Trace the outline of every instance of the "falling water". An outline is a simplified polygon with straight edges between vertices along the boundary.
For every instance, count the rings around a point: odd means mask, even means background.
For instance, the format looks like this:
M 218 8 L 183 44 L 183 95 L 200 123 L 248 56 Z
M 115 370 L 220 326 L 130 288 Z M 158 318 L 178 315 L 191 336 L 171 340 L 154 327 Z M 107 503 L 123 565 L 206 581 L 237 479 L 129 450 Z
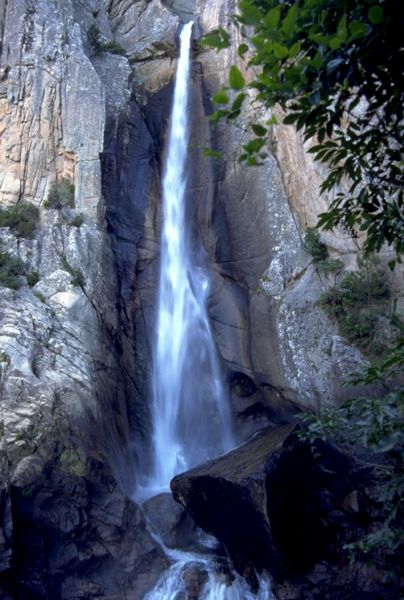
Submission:
M 152 391 L 153 395 L 152 417 L 153 427 L 152 443 L 153 459 L 150 471 L 139 487 L 137 499 L 142 500 L 168 489 L 169 482 L 174 475 L 234 447 L 229 406 L 222 382 L 217 354 L 207 314 L 207 300 L 209 292 L 209 280 L 205 270 L 198 264 L 189 242 L 186 205 L 186 165 L 188 138 L 188 121 L 187 116 L 190 46 L 192 22 L 182 29 L 180 54 L 177 70 L 166 166 L 163 181 L 163 203 L 164 211 L 157 319 L 157 333 L 153 351 Z M 187 597 L 186 574 L 193 570 L 200 572 L 205 579 L 198 596 L 200 600 L 268 600 L 272 599 L 268 579 L 258 575 L 259 591 L 253 595 L 244 579 L 236 573 L 225 576 L 219 563 L 211 554 L 185 552 L 167 548 L 149 520 L 148 525 L 151 534 L 173 564 L 161 577 L 153 589 L 145 595 L 145 600 L 177 600 Z
M 169 482 L 174 475 L 232 448 L 231 420 L 226 395 L 223 388 L 217 356 L 208 318 L 206 304 L 209 291 L 208 277 L 202 268 L 196 264 L 188 237 L 186 218 L 186 164 L 188 140 L 188 118 L 187 114 L 192 23 L 187 23 L 181 33 L 181 47 L 177 70 L 166 166 L 163 181 L 163 223 L 156 338 L 153 351 L 153 365 L 152 382 L 153 404 L 152 411 L 153 433 L 152 437 L 153 463 L 141 493 L 145 497 L 168 489 Z

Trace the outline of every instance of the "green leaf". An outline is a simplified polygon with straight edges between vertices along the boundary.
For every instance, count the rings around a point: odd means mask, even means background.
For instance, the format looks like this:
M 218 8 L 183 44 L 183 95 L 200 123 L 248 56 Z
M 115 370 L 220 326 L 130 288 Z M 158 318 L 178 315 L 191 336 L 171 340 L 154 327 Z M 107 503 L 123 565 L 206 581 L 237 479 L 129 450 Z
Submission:
M 263 20 L 265 27 L 269 29 L 270 30 L 275 30 L 277 27 L 280 19 L 281 9 L 281 5 L 278 5 L 268 11 Z
M 301 49 L 301 43 L 299 42 L 294 43 L 289 50 L 289 55 L 291 58 L 295 58 L 299 53 Z
M 370 22 L 375 25 L 379 24 L 383 21 L 384 15 L 384 11 L 382 6 L 378 5 L 373 5 L 368 11 L 368 17 Z
M 346 15 L 343 15 L 343 16 L 340 20 L 337 27 L 337 35 L 339 39 L 344 43 L 347 39 L 347 22 Z
M 239 56 L 242 57 L 245 55 L 248 50 L 249 49 L 247 44 L 243 43 L 238 46 L 238 50 L 237 51 Z
M 300 113 L 291 113 L 284 117 L 283 122 L 283 124 L 287 124 L 288 125 L 293 124 L 299 119 L 300 115 Z
M 270 126 L 275 125 L 278 123 L 277 119 L 275 115 L 272 115 L 271 118 L 266 121 L 266 124 Z
M 283 21 L 282 28 L 283 31 L 289 38 L 294 32 L 296 24 L 298 9 L 298 5 L 296 2 L 288 11 Z
M 230 46 L 230 36 L 221 26 L 219 29 L 203 37 L 200 43 L 206 47 L 215 48 L 219 50 L 227 48 Z
M 219 27 L 219 33 L 224 43 L 228 44 L 229 47 L 230 45 L 230 36 L 228 32 L 222 27 Z
M 239 93 L 235 99 L 231 107 L 232 111 L 239 111 L 244 101 L 247 96 L 247 94 L 243 93 Z
M 204 147 L 202 150 L 203 156 L 207 158 L 211 157 L 209 158 L 219 159 L 222 157 L 222 153 L 218 151 L 213 150 L 207 147 Z
M 339 49 L 342 43 L 341 39 L 337 36 L 335 36 L 329 41 L 329 45 L 331 49 L 335 50 Z
M 251 127 L 254 132 L 257 136 L 262 137 L 266 135 L 267 133 L 267 129 L 261 125 L 259 124 L 251 124 Z
M 313 58 L 311 63 L 313 67 L 314 67 L 319 70 L 322 66 L 324 61 L 323 62 L 323 58 L 320 52 L 317 52 L 315 56 Z
M 230 68 L 229 77 L 229 81 L 231 88 L 235 90 L 240 90 L 244 88 L 245 82 L 244 77 L 239 69 L 234 65 L 233 64 Z
M 287 47 L 277 42 L 273 42 L 272 45 L 273 52 L 276 57 L 276 58 L 283 59 L 289 56 L 289 51 Z
M 258 166 L 263 163 L 259 163 L 255 157 L 251 156 L 250 155 L 246 162 L 246 164 L 248 167 L 253 166 Z
M 213 95 L 212 99 L 215 104 L 227 104 L 229 101 L 229 97 L 225 89 L 221 89 L 221 90 L 214 95 Z
M 349 26 L 349 28 L 350 32 L 353 37 L 358 38 L 365 36 L 369 31 L 369 27 L 364 23 L 360 21 L 353 21 Z
M 228 112 L 229 111 L 223 110 L 217 110 L 209 116 L 209 121 L 210 121 L 215 124 L 222 118 L 227 116 Z
M 249 154 L 251 154 L 259 152 L 265 143 L 265 140 L 261 138 L 256 138 L 251 140 L 247 143 L 248 144 L 243 145 L 243 150 Z
M 210 34 L 202 38 L 202 39 L 200 43 L 204 46 L 211 47 L 219 49 L 221 48 L 222 41 L 219 35 L 215 34 Z
M 262 17 L 261 11 L 255 6 L 251 4 L 250 0 L 240 0 L 239 7 L 241 12 L 240 19 L 244 24 L 249 25 L 257 25 L 260 21 Z

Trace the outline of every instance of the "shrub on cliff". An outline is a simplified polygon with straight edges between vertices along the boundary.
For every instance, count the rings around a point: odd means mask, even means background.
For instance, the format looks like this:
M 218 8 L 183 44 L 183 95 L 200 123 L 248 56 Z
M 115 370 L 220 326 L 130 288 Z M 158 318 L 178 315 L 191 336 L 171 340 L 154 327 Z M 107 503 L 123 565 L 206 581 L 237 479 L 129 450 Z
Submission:
M 314 228 L 307 228 L 304 238 L 304 241 L 306 249 L 312 256 L 314 265 L 318 271 L 325 274 L 329 273 L 333 273 L 340 270 L 343 266 L 342 260 L 334 259 L 328 256 L 327 246 L 321 241 L 319 232 Z
M 373 260 L 358 259 L 359 271 L 350 271 L 344 274 L 341 279 L 322 293 L 319 300 L 319 304 L 330 316 L 336 320 L 341 332 L 350 342 L 358 347 L 369 357 L 375 360 L 382 360 L 390 346 L 394 345 L 394 339 L 389 341 L 389 338 L 398 338 L 403 331 L 403 324 L 389 301 L 389 291 L 384 273 Z
M 34 204 L 27 202 L 21 202 L 21 203 L 5 208 L 0 208 L 0 227 L 10 227 L 18 237 L 31 238 L 39 220 L 39 210 Z
M 74 190 L 75 192 L 74 184 L 66 177 L 64 177 L 58 181 L 53 182 L 50 187 L 48 195 L 44 203 L 44 207 L 47 209 L 58 209 L 66 207 L 73 208 L 74 206 Z
M 318 439 L 336 441 L 348 448 L 357 455 L 358 462 L 373 470 L 374 484 L 367 491 L 373 499 L 377 517 L 369 531 L 360 538 L 346 546 L 352 559 L 361 558 L 384 569 L 391 568 L 393 577 L 399 573 L 399 563 L 400 551 L 404 550 L 402 531 L 404 512 L 403 502 L 404 494 L 404 475 L 403 462 L 404 440 L 404 387 L 397 384 L 397 379 L 403 375 L 404 359 L 404 342 L 402 338 L 388 352 L 385 358 L 379 366 L 370 365 L 362 372 L 352 377 L 349 382 L 354 385 L 368 386 L 377 383 L 386 391 L 377 397 L 363 395 L 349 400 L 336 409 L 324 409 L 319 416 L 305 415 L 307 430 L 299 435 L 313 442 Z
M 100 33 L 98 26 L 94 24 L 87 30 L 87 40 L 90 47 L 93 51 L 95 55 L 100 54 L 104 52 L 108 52 L 125 56 L 126 52 L 124 48 L 115 40 L 108 42 L 101 42 Z
M 0 251 L 0 285 L 6 287 L 13 289 L 18 289 L 21 285 L 20 276 L 25 273 L 25 267 L 23 262 L 18 258 L 5 251 Z

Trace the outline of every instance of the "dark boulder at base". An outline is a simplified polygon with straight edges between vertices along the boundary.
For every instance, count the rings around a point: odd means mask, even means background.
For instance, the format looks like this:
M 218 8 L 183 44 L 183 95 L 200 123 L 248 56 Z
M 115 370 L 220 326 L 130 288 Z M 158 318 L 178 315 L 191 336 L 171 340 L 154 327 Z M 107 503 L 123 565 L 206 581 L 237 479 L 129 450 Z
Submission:
M 286 425 L 271 429 L 265 429 L 235 450 L 175 477 L 170 484 L 174 498 L 187 509 L 201 528 L 217 537 L 225 546 L 237 570 L 255 586 L 254 569 L 265 569 L 278 579 L 290 576 L 297 577 L 309 571 L 321 558 L 332 559 L 335 541 L 345 527 L 354 528 L 359 516 L 346 508 L 346 497 L 354 490 L 355 480 L 351 460 L 331 445 L 319 441 L 312 445 L 296 436 L 299 426 Z
M 175 501 L 170 493 L 162 493 L 147 500 L 142 506 L 143 513 L 149 522 L 149 526 L 154 530 L 163 544 L 169 548 L 174 548 L 186 551 L 202 552 L 206 553 L 208 549 L 204 543 L 204 538 L 205 534 L 198 528 L 189 513 Z

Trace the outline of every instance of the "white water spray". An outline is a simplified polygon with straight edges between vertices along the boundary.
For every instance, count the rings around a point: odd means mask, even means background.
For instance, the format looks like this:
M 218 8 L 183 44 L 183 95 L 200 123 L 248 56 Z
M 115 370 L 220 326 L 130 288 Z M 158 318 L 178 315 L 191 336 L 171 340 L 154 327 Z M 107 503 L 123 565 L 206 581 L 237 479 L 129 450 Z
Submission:
M 163 203 L 164 219 L 163 224 L 156 339 L 153 351 L 152 391 L 153 395 L 152 418 L 153 427 L 152 446 L 154 454 L 152 468 L 139 493 L 143 498 L 168 489 L 169 482 L 173 476 L 228 450 L 234 445 L 231 432 L 231 418 L 226 395 L 223 388 L 217 356 L 208 318 L 206 305 L 209 288 L 208 278 L 201 267 L 197 266 L 189 244 L 186 219 L 186 164 L 188 140 L 188 123 L 187 108 L 189 91 L 190 47 L 192 23 L 187 23 L 181 33 L 181 47 L 177 70 L 166 166 L 163 181 Z
M 187 107 L 188 103 L 189 59 L 192 23 L 185 25 L 181 34 L 181 48 L 177 71 L 167 161 L 163 182 L 164 221 L 163 226 L 157 321 L 157 335 L 153 350 L 153 400 L 152 413 L 153 431 L 152 440 L 153 458 L 151 470 L 139 487 L 136 499 L 143 500 L 162 491 L 166 491 L 173 476 L 234 447 L 229 406 L 222 382 L 217 354 L 211 331 L 206 307 L 210 281 L 203 269 L 197 264 L 188 240 L 186 210 L 186 163 L 188 139 Z M 150 532 L 167 556 L 175 563 L 163 573 L 153 589 L 145 595 L 145 600 L 174 600 L 187 597 L 187 572 L 198 571 L 204 580 L 198 595 L 198 600 L 272 600 L 269 583 L 265 576 L 258 576 L 259 589 L 254 595 L 244 579 L 236 573 L 224 575 L 218 561 L 210 555 L 184 552 L 167 548 L 149 522 Z

